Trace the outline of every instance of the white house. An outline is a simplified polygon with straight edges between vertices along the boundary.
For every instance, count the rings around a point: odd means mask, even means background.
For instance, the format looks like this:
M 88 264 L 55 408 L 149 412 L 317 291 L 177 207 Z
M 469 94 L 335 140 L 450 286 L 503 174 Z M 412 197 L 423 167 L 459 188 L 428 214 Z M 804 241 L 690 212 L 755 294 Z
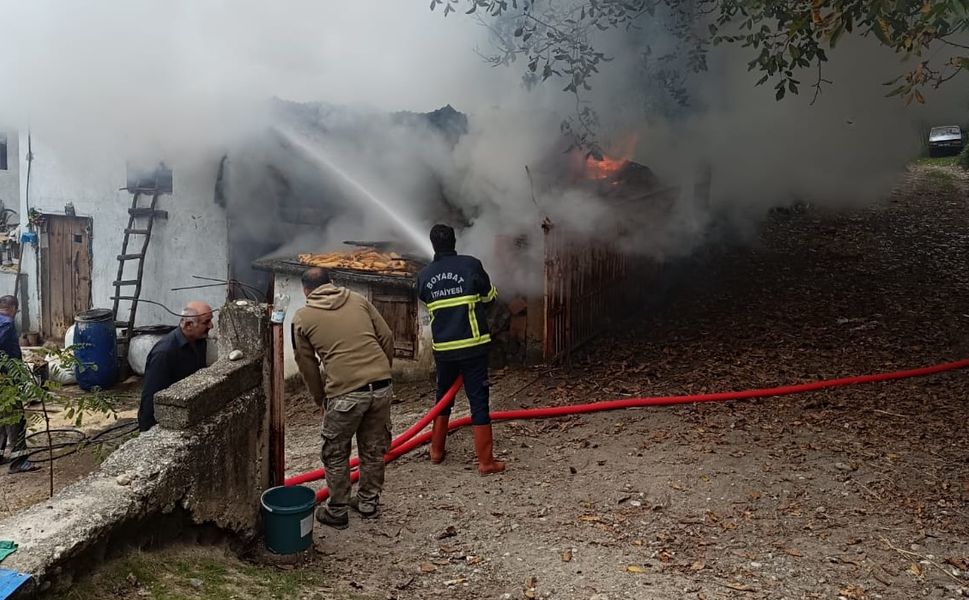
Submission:
M 28 133 L 23 130 L 6 132 L 7 170 L 0 169 L 0 200 L 18 210 L 21 241 L 21 332 L 39 332 L 41 339 L 60 340 L 76 314 L 94 308 L 112 308 L 121 251 L 133 196 L 126 188 L 128 162 L 124 156 L 70 157 L 34 134 L 29 141 L 31 156 L 27 157 Z M 180 164 L 176 158 L 158 157 L 172 167 L 172 190 L 160 196 L 157 208 L 167 212 L 167 217 L 155 220 L 145 259 L 140 299 L 157 303 L 139 302 L 135 325 L 176 324 L 179 318 L 167 311 L 178 312 L 187 300 L 200 299 L 220 307 L 227 295 L 223 285 L 189 290 L 172 289 L 208 283 L 192 276 L 221 280 L 228 279 L 226 210 L 213 200 L 219 166 L 218 159 Z M 15 277 L 9 268 L 0 273 L 0 294 L 13 294 Z M 126 320 L 127 304 L 121 305 L 119 319 Z M 133 235 L 131 243 L 140 248 L 142 237 Z M 122 279 L 135 278 L 130 268 Z M 150 197 L 144 197 L 139 205 L 150 204 Z
M 232 296 L 249 295 L 265 301 L 269 274 L 248 269 L 252 262 L 301 236 L 308 251 L 315 251 L 330 218 L 347 211 L 336 203 L 339 192 L 332 190 L 324 177 L 280 182 L 278 172 L 238 151 L 235 160 L 214 154 L 208 158 L 157 157 L 171 172 L 171 190 L 160 195 L 156 209 L 167 212 L 167 217 L 155 219 L 145 261 L 135 327 L 178 324 L 177 313 L 188 300 L 200 299 L 217 308 Z M 20 242 L 20 286 L 15 286 L 17 266 L 0 268 L 0 294 L 17 294 L 21 301 L 20 332 L 36 334 L 40 341 L 61 341 L 78 314 L 94 308 L 112 309 L 116 281 L 137 279 L 131 260 L 119 279 L 119 261 L 133 199 L 130 160 L 120 155 L 76 156 L 34 134 L 30 136 L 31 157 L 27 158 L 28 133 L 24 130 L 7 133 L 7 170 L 0 170 L 0 199 L 14 207 L 19 228 L 9 233 Z M 428 373 L 432 367 L 428 335 L 420 325 L 416 297 L 410 289 L 395 294 L 384 290 L 375 298 L 366 287 L 359 289 L 385 310 L 388 320 L 400 323 L 402 355 L 395 366 L 398 374 Z M 277 291 L 285 290 L 294 298 L 286 328 L 303 300 L 297 276 L 277 279 Z M 236 186 L 234 198 L 225 180 L 233 169 L 251 180 Z M 287 330 L 286 376 L 295 375 L 297 371 Z M 237 278 L 254 286 L 230 290 L 218 283 Z M 138 254 L 143 237 L 133 234 L 127 254 Z M 128 302 L 121 302 L 116 320 L 127 320 Z M 138 207 L 149 206 L 151 194 L 142 195 Z

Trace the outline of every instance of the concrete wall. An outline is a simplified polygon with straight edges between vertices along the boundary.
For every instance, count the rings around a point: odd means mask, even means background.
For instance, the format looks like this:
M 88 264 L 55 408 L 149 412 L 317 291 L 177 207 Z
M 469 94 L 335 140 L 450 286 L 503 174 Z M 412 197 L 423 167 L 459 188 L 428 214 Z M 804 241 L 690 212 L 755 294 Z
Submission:
M 430 377 L 434 370 L 434 365 L 429 316 L 423 303 L 419 303 L 418 314 L 419 326 L 417 360 L 395 358 L 392 371 L 394 378 L 400 381 L 415 380 Z M 299 276 L 275 273 L 275 294 L 286 293 L 291 299 L 284 324 L 285 364 L 285 374 L 286 378 L 297 377 L 299 373 L 295 360 L 291 331 L 292 320 L 297 310 L 305 305 L 305 298 Z M 365 285 L 357 283 L 350 283 L 345 286 L 369 299 L 369 291 Z
M 174 174 L 174 194 L 161 196 L 159 208 L 170 212 L 167 220 L 156 220 L 146 260 L 141 298 L 162 303 L 177 313 L 187 300 L 201 299 L 216 307 L 225 301 L 225 287 L 217 287 L 172 292 L 172 288 L 207 283 L 193 278 L 193 275 L 224 279 L 228 278 L 227 228 L 225 211 L 213 201 L 218 159 L 181 163 L 168 157 L 158 157 L 172 167 Z M 118 189 L 126 184 L 126 157 L 103 155 L 83 159 L 64 156 L 35 135 L 32 140 L 33 154 L 29 198 L 24 185 L 20 186 L 21 223 L 26 223 L 28 207 L 50 214 L 63 214 L 66 203 L 72 203 L 78 216 L 92 217 L 92 302 L 94 307 L 111 309 L 118 263 L 131 197 L 127 191 Z M 41 311 L 36 248 L 29 247 L 24 250 L 23 271 L 28 274 L 28 300 L 30 304 L 30 329 L 38 331 Z M 159 307 L 145 303 L 139 305 L 136 324 L 177 324 L 177 318 Z M 26 134 L 21 133 L 21 147 L 25 147 Z
M 96 472 L 58 492 L 54 497 L 0 522 L 3 538 L 16 540 L 20 548 L 3 562 L 3 567 L 32 575 L 32 579 L 15 598 L 29 598 L 49 589 L 56 598 L 69 588 L 76 576 L 86 573 L 109 549 L 137 545 L 161 527 L 171 529 L 187 524 L 214 525 L 248 540 L 261 530 L 259 498 L 268 485 L 269 433 L 266 400 L 268 381 L 268 321 L 265 305 L 235 303 L 224 308 L 220 329 L 220 362 L 181 381 L 156 396 L 159 425 L 120 446 Z M 226 357 L 233 348 L 244 351 L 243 360 L 229 361 Z

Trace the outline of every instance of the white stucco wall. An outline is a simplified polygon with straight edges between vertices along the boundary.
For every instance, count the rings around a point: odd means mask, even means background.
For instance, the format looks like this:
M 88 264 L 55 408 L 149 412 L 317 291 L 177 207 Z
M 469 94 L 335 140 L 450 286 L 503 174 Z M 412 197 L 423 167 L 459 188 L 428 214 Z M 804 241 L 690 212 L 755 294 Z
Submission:
M 17 210 L 19 202 L 19 139 L 16 130 L 4 128 L 0 127 L 0 134 L 6 135 L 7 141 L 7 146 L 8 166 L 7 170 L 0 170 L 0 199 L 5 207 Z
M 0 133 L 5 134 L 7 139 L 7 170 L 0 170 L 0 200 L 4 207 L 19 211 L 20 197 L 20 150 L 18 133 L 15 129 L 0 127 Z M 5 270 L 0 270 L 0 295 L 14 294 L 16 274 Z M 21 275 L 21 284 L 28 280 L 28 276 Z
M 429 377 L 434 371 L 433 353 L 431 346 L 430 319 L 423 304 L 419 303 L 418 314 L 419 324 L 417 358 L 412 360 L 398 358 L 394 359 L 393 372 L 395 380 L 413 380 Z M 276 273 L 275 278 L 275 294 L 286 293 L 291 299 L 284 324 L 284 373 L 287 378 L 298 375 L 298 368 L 295 361 L 291 332 L 292 320 L 297 310 L 305 305 L 305 298 L 299 277 Z M 345 287 L 369 298 L 366 286 L 359 284 L 352 284 Z
M 189 300 L 200 299 L 216 307 L 223 305 L 226 291 L 223 286 L 173 292 L 171 288 L 209 283 L 193 279 L 193 275 L 223 279 L 228 277 L 226 216 L 224 210 L 212 201 L 219 159 L 182 164 L 175 158 L 159 156 L 174 170 L 174 193 L 160 197 L 158 208 L 169 212 L 169 218 L 155 221 L 145 265 L 141 298 L 159 302 L 176 312 Z M 34 135 L 32 141 L 33 157 L 29 197 L 24 185 L 20 189 L 21 223 L 26 225 L 28 206 L 45 213 L 63 214 L 66 203 L 73 203 L 77 216 L 92 217 L 92 304 L 94 308 L 111 308 L 118 265 L 117 256 L 120 252 L 132 197 L 124 188 L 126 180 L 126 162 L 124 156 L 103 156 L 68 159 Z M 28 246 L 24 251 L 23 271 L 29 273 L 30 330 L 38 330 L 40 326 L 39 292 L 36 249 Z M 176 324 L 178 319 L 161 308 L 142 302 L 138 307 L 136 325 Z M 126 318 L 126 302 L 119 318 Z M 25 147 L 25 135 L 21 133 L 21 147 Z

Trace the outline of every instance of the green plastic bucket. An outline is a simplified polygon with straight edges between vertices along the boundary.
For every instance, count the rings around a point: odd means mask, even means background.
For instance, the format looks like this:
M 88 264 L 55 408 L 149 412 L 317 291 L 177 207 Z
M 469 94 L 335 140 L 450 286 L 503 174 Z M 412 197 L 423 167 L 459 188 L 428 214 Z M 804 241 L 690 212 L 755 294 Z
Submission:
M 278 554 L 292 554 L 306 550 L 311 545 L 314 523 L 315 491 L 309 487 L 297 485 L 288 487 L 279 486 L 268 489 L 261 495 L 261 502 L 265 534 L 266 549 Z

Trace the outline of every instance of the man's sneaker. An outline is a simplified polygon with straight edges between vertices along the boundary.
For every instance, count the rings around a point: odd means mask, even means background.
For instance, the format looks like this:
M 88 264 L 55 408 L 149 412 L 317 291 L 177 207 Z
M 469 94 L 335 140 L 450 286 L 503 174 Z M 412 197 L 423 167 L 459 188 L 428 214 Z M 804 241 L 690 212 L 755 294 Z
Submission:
M 38 466 L 25 459 L 14 460 L 9 464 L 8 472 L 12 474 L 17 473 L 22 473 L 39 470 Z
M 355 495 L 350 498 L 349 503 L 350 507 L 360 514 L 362 518 L 367 519 L 378 517 L 379 509 L 377 503 L 373 502 L 361 502 L 358 497 Z
M 345 514 L 341 516 L 335 516 L 330 513 L 325 505 L 317 508 L 315 514 L 317 520 L 321 523 L 335 529 L 346 529 L 349 525 L 349 516 Z

